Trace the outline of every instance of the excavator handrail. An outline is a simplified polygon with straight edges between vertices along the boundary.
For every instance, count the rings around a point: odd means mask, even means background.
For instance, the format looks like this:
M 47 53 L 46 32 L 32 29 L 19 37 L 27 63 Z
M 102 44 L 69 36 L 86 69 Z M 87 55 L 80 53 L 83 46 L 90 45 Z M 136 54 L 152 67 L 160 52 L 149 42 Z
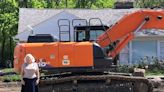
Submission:
M 72 25 L 75 29 L 76 26 L 82 26 L 80 22 L 79 25 L 75 25 L 76 21 L 79 21 L 83 22 L 81 21 L 85 22 L 85 26 L 89 25 L 88 24 L 87 20 L 85 19 L 73 19 L 72 21 Z
M 71 40 L 71 36 L 70 25 L 70 20 L 68 19 L 60 19 L 58 20 L 59 34 L 59 41 L 63 41 L 62 40 L 61 34 L 68 34 L 69 37 L 68 40 L 69 38 L 68 42 L 72 41 Z M 62 28 L 60 27 L 68 27 L 68 31 L 61 31 Z M 62 21 L 63 21 L 63 22 L 62 23 Z M 65 24 L 62 24 L 63 23 Z

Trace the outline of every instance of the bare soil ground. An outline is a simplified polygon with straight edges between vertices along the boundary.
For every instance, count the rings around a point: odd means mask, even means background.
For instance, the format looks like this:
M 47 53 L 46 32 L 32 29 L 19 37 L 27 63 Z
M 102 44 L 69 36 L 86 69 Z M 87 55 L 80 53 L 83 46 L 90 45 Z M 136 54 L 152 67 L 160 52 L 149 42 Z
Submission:
M 20 88 L 20 83 L 14 82 L 7 83 L 1 82 L 0 83 L 0 92 L 20 92 L 21 86 Z
M 164 86 L 160 86 L 162 87 L 156 88 L 155 87 L 154 92 L 164 92 Z
M 20 92 L 20 87 L 3 87 L 5 88 L 0 88 L 0 92 Z
M 21 88 L 19 84 L 19 87 L 18 85 L 14 86 L 9 86 L 5 85 L 4 87 L 4 83 L 2 87 L 2 82 L 0 82 L 0 92 L 20 92 Z M 154 92 L 164 92 L 164 85 L 157 88 L 154 88 Z M 12 83 L 12 85 L 13 85 L 13 84 Z
M 160 86 L 156 88 L 154 88 L 154 92 L 164 92 L 164 82 L 161 82 L 161 86 Z
M 21 88 L 19 87 L 3 87 L 5 88 L 0 88 L 0 92 L 20 92 Z M 162 88 L 156 88 L 155 87 L 154 92 L 164 92 L 164 88 L 160 87 Z

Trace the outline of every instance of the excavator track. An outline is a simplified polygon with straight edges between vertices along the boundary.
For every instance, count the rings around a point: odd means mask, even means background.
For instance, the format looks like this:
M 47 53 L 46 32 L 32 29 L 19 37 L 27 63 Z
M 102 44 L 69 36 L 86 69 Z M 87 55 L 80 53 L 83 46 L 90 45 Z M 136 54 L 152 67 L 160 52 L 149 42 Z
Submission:
M 153 92 L 153 86 L 151 82 L 145 78 L 143 77 L 126 76 L 118 75 L 77 75 L 77 76 L 59 77 L 55 77 L 43 80 L 41 80 L 40 85 L 40 90 L 39 92 L 75 92 L 93 92 L 91 91 L 98 92 Z

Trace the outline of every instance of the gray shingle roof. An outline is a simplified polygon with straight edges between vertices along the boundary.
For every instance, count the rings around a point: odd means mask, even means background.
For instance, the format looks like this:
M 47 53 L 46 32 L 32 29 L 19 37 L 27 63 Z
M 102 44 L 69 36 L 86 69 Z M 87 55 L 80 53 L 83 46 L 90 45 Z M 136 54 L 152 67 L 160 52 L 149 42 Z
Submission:
M 27 8 L 29 9 L 25 8 L 20 8 L 19 17 L 19 22 L 18 33 L 20 33 L 26 30 L 27 29 L 27 25 L 34 26 L 38 25 L 40 23 L 45 21 L 46 20 L 47 20 L 52 17 L 56 16 L 56 15 L 61 13 L 62 12 L 67 12 L 76 16 L 83 19 L 87 19 L 89 20 L 91 18 L 100 18 L 106 25 L 110 25 L 116 22 L 117 21 L 126 14 L 131 13 L 129 12 L 133 12 L 140 9 L 100 9 L 96 10 L 86 9 L 37 9 Z

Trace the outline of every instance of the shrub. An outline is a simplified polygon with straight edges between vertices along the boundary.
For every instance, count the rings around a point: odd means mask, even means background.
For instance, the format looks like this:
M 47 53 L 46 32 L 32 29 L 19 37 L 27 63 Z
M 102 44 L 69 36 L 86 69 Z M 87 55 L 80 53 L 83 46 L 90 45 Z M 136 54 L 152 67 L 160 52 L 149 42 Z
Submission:
M 22 80 L 21 79 L 20 75 L 5 75 L 4 77 L 3 75 L 2 81 L 5 82 L 18 81 Z

